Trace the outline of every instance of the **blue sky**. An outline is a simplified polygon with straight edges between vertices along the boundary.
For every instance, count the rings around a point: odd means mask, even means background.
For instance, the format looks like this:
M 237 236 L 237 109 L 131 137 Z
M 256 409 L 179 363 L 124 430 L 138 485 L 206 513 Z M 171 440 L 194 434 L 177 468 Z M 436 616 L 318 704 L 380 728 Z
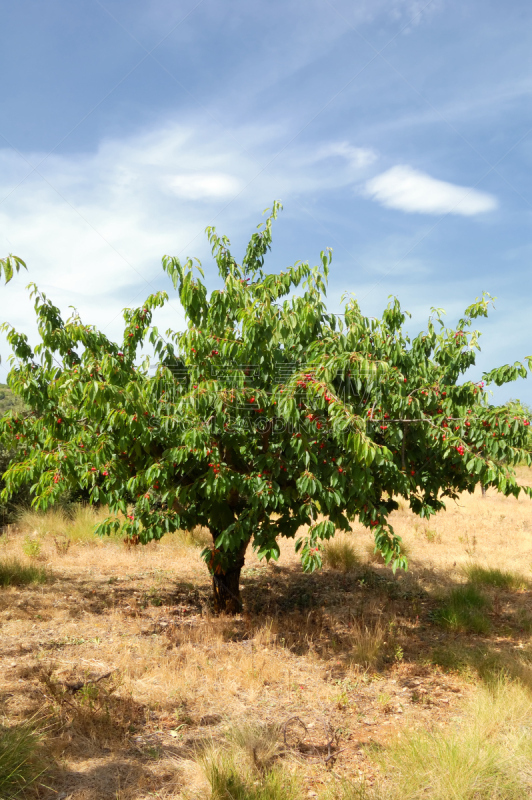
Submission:
M 2 294 L 2 318 L 32 334 L 33 314 L 24 287 L 31 278 L 66 312 L 71 304 L 110 335 L 119 337 L 122 307 L 139 304 L 147 293 L 169 286 L 159 267 L 162 254 L 200 257 L 212 286 L 216 280 L 203 230 L 211 223 L 231 238 L 238 258 L 266 206 L 280 198 L 286 208 L 276 226 L 269 269 L 280 269 L 297 259 L 316 261 L 319 251 L 330 245 L 334 252 L 329 294 L 330 310 L 339 310 L 343 291 L 355 292 L 365 314 L 379 315 L 393 293 L 413 315 L 408 327 L 414 333 L 424 325 L 433 305 L 446 308 L 450 325 L 483 290 L 497 297 L 496 308 L 482 325 L 482 350 L 471 376 L 480 378 L 482 370 L 532 355 L 530 328 L 532 105 L 532 5 L 519 0 L 510 4 L 481 0 L 282 0 L 181 0 L 177 2 L 122 0 L 21 0 L 4 8 L 2 16 L 2 114 L 0 118 L 0 253 L 15 252 L 27 261 L 30 275 L 18 276 Z M 494 391 L 497 402 L 516 396 L 532 404 L 531 379 Z M 182 325 L 182 314 L 175 296 L 159 320 L 160 327 Z M 8 349 L 1 343 L 0 380 L 5 380 Z

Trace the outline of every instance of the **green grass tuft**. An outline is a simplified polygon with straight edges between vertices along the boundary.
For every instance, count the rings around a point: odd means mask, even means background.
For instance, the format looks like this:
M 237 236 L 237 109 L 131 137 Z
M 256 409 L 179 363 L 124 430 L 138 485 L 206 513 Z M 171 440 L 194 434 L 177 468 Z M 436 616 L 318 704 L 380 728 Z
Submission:
M 279 769 L 273 769 L 264 776 L 250 780 L 242 776 L 235 765 L 230 766 L 217 764 L 211 767 L 208 777 L 212 792 L 211 796 L 212 800 L 301 800 L 302 796 L 284 772 Z
M 528 587 L 528 581 L 520 574 L 509 571 L 505 571 L 498 568 L 491 568 L 483 567 L 479 565 L 472 564 L 464 567 L 464 572 L 470 583 L 476 586 L 483 586 L 509 590 L 523 589 Z
M 49 578 L 49 574 L 44 568 L 33 565 L 24 565 L 15 559 L 0 561 L 0 587 L 16 586 L 20 586 L 32 584 L 44 584 Z
M 440 608 L 433 612 L 432 616 L 433 620 L 452 630 L 482 634 L 487 634 L 491 627 L 490 621 L 484 612 L 489 606 L 489 600 L 473 584 L 453 589 Z
M 279 767 L 273 767 L 265 771 L 258 769 L 252 764 L 247 764 L 246 759 L 238 758 L 236 752 L 220 749 L 204 754 L 202 764 L 206 776 L 211 788 L 211 800 L 301 800 L 302 796 L 301 787 L 296 778 Z
M 25 724 L 16 727 L 6 728 L 0 725 L 0 798 L 15 798 L 22 790 L 26 789 L 37 780 L 42 771 L 37 754 L 39 742 L 39 736 L 31 725 Z

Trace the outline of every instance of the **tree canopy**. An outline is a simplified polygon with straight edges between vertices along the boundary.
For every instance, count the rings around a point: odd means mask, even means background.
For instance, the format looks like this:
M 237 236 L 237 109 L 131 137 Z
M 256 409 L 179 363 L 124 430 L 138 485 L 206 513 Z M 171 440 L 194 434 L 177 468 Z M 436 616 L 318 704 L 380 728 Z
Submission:
M 216 609 L 233 612 L 240 610 L 239 576 L 249 544 L 265 560 L 279 557 L 279 537 L 293 538 L 306 571 L 321 566 L 322 543 L 357 520 L 373 531 L 377 548 L 394 568 L 407 566 L 389 517 L 402 497 L 417 515 L 428 517 L 443 508 L 446 500 L 483 483 L 509 496 L 532 490 L 518 485 L 510 466 L 531 459 L 525 449 L 529 419 L 510 408 L 490 405 L 487 385 L 505 383 L 528 373 L 521 362 L 491 370 L 478 384 L 462 377 L 474 363 L 479 337 L 473 320 L 487 315 L 491 297 L 484 295 L 466 309 L 456 328 L 446 328 L 441 309 L 433 309 L 426 330 L 411 339 L 404 330 L 405 314 L 394 297 L 379 319 L 364 317 L 354 297 L 345 297 L 342 315 L 327 311 L 326 290 L 332 251 L 322 251 L 317 267 L 299 262 L 278 273 L 265 272 L 265 259 L 272 242 L 272 223 L 281 207 L 277 202 L 269 215 L 253 234 L 240 264 L 232 254 L 229 240 L 209 227 L 207 233 L 222 285 L 209 293 L 199 261 L 164 256 L 162 265 L 178 293 L 186 318 L 185 330 L 159 332 L 152 315 L 169 300 L 166 292 L 151 294 L 139 308 L 125 308 L 123 341 L 114 342 L 75 313 L 64 322 L 58 308 L 31 283 L 40 340 L 33 348 L 25 334 L 3 325 L 14 354 L 8 383 L 30 410 L 8 414 L 2 421 L 2 435 L 19 453 L 5 474 L 4 497 L 30 483 L 34 505 L 42 509 L 56 502 L 66 488 L 83 489 L 91 501 L 109 505 L 110 515 L 98 530 L 107 535 L 121 526 L 125 535 L 144 543 L 179 529 L 207 526 L 214 542 L 202 553 L 212 577 Z M 156 356 L 155 368 L 139 352 L 149 343 Z

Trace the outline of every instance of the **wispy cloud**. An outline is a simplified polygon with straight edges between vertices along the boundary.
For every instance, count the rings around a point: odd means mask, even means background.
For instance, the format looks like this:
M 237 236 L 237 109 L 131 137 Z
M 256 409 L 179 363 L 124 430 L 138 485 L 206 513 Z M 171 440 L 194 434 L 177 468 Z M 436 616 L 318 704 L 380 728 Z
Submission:
M 43 157 L 38 152 L 28 155 L 27 160 L 9 150 L 0 150 L 0 253 L 14 251 L 28 262 L 30 279 L 36 281 L 63 310 L 74 304 L 85 319 L 107 328 L 115 336 L 120 329 L 120 308 L 138 302 L 164 284 L 159 264 L 163 254 L 208 258 L 209 252 L 203 232 L 207 223 L 231 230 L 234 236 L 245 235 L 261 210 L 280 197 L 292 211 L 297 211 L 297 197 L 349 186 L 364 179 L 375 156 L 371 150 L 349 143 L 322 142 L 279 151 L 280 128 L 239 128 L 226 133 L 210 129 L 201 118 L 182 123 L 173 122 L 126 138 L 103 141 L 95 152 L 51 156 L 33 173 L 28 162 L 37 166 Z M 23 288 L 29 277 L 24 274 L 9 287 L 13 303 L 7 312 L 10 322 L 26 330 L 33 316 Z M 180 313 L 178 301 L 168 313 L 169 326 Z
M 436 215 L 448 213 L 465 216 L 471 216 L 496 209 L 499 203 L 493 195 L 471 188 L 436 179 L 407 165 L 398 165 L 365 182 L 365 194 L 386 207 L 405 211 Z
M 376 152 L 372 149 L 368 148 L 356 147 L 346 141 L 334 142 L 319 148 L 316 153 L 316 160 L 338 157 L 345 159 L 349 166 L 358 169 L 368 166 L 373 163 L 378 157 Z
M 213 172 L 183 172 L 169 177 L 167 186 L 170 192 L 181 198 L 195 200 L 211 200 L 219 198 L 224 199 L 230 198 L 239 192 L 243 185 L 238 179 L 231 175 Z

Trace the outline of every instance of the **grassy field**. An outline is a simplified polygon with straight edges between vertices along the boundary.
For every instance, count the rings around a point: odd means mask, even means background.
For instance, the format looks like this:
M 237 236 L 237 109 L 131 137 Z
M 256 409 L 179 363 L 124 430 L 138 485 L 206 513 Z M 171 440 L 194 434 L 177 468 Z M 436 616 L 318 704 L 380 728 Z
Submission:
M 427 524 L 402 507 L 392 520 L 410 554 L 410 570 L 395 576 L 374 556 L 369 533 L 357 528 L 330 544 L 322 572 L 304 576 L 290 542 L 284 544 L 279 562 L 268 566 L 249 555 L 243 574 L 244 614 L 234 619 L 211 616 L 208 577 L 199 554 L 207 538 L 201 530 L 176 535 L 145 547 L 127 547 L 120 538 L 104 542 L 93 537 L 94 512 L 81 508 L 75 516 L 26 514 L 0 538 L 0 798 L 20 796 L 77 800 L 142 800 L 149 798 L 236 800 L 418 800 L 518 800 L 532 795 L 532 502 L 502 498 L 490 490 L 485 498 L 467 495 Z M 519 479 L 530 484 L 532 472 L 522 469 Z

